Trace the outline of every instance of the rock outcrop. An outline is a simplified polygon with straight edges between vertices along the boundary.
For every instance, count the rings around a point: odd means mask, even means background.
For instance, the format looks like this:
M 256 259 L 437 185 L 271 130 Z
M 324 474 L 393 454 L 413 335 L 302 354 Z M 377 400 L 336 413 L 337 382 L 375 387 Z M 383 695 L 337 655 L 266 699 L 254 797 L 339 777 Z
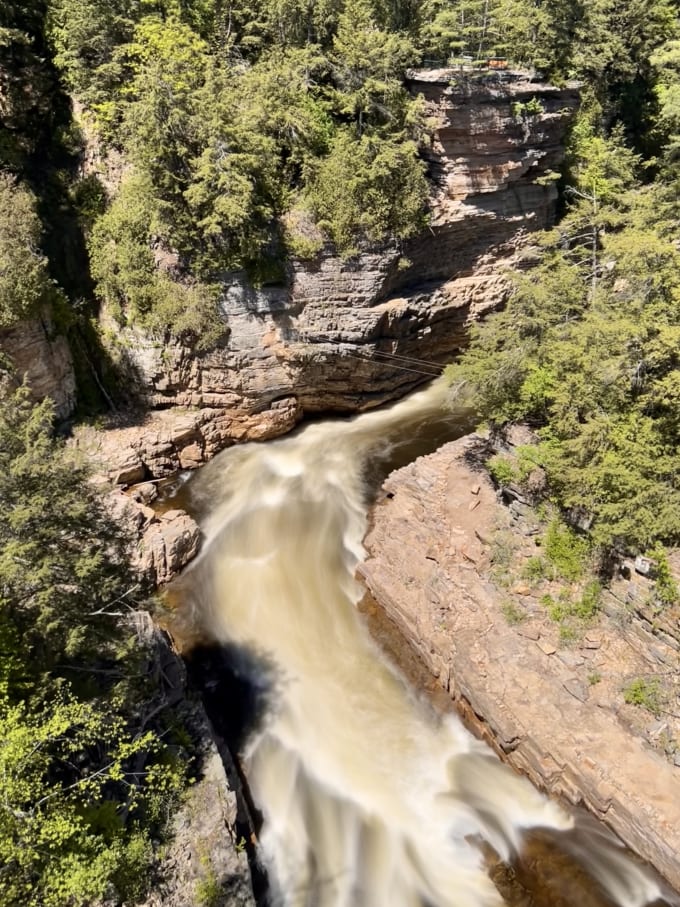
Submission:
M 65 419 L 73 412 L 76 396 L 76 385 L 71 354 L 66 338 L 57 332 L 49 314 L 46 310 L 39 318 L 21 322 L 0 332 L 0 353 L 4 353 L 11 361 L 19 381 L 26 381 L 35 400 L 42 400 L 48 397 L 54 402 L 56 418 Z
M 623 627 L 621 613 L 615 621 L 605 613 L 583 638 L 566 647 L 560 645 L 557 627 L 538 602 L 525 607 L 526 619 L 514 625 L 502 607 L 513 593 L 526 597 L 531 591 L 512 582 L 502 592 L 489 578 L 490 557 L 497 531 L 521 532 L 478 464 L 475 437 L 452 443 L 391 475 L 385 484 L 386 498 L 375 507 L 366 545 L 370 556 L 358 570 L 370 593 L 374 621 L 386 623 L 393 638 L 390 647 L 407 674 L 415 664 L 426 666 L 432 684 L 455 703 L 477 734 L 489 741 L 500 755 L 548 793 L 585 806 L 607 823 L 632 850 L 654 865 L 676 889 L 680 888 L 680 770 L 639 736 L 631 713 L 644 714 L 648 725 L 653 716 L 625 703 L 619 678 L 655 670 L 672 682 L 678 671 L 676 639 L 662 640 L 651 628 L 644 646 L 637 637 L 643 628 L 638 620 Z M 654 721 L 672 735 L 674 730 L 666 721 Z
M 119 525 L 124 526 L 131 545 L 131 565 L 145 585 L 156 588 L 170 582 L 199 553 L 201 534 L 197 523 L 182 509 L 155 509 L 150 506 L 157 498 L 157 489 L 153 483 L 145 483 L 135 487 L 129 494 L 117 488 L 110 492 L 107 498 L 110 511 Z
M 199 350 L 125 329 L 120 342 L 138 396 L 146 408 L 160 413 L 126 442 L 127 458 L 148 476 L 160 476 L 204 461 L 220 448 L 238 440 L 270 438 L 288 431 L 305 413 L 358 411 L 395 398 L 425 379 L 430 370 L 396 355 L 443 365 L 465 346 L 469 324 L 504 301 L 508 290 L 504 268 L 518 265 L 528 232 L 550 225 L 557 193 L 551 177 L 562 161 L 564 134 L 578 102 L 578 90 L 531 82 L 526 73 L 457 74 L 451 70 L 410 74 L 411 91 L 423 95 L 432 124 L 431 141 L 425 155 L 433 188 L 431 223 L 427 230 L 402 246 L 386 246 L 345 261 L 327 247 L 312 261 L 292 262 L 287 285 L 254 289 L 242 273 L 225 276 L 221 303 L 225 334 L 210 350 Z M 126 471 L 115 461 L 120 481 L 126 481 Z
M 154 654 L 154 670 L 160 676 L 165 704 L 171 707 L 191 741 L 186 747 L 176 747 L 178 757 L 185 760 L 195 780 L 187 789 L 171 820 L 172 834 L 156 852 L 151 894 L 142 907 L 184 907 L 203 904 L 228 904 L 232 907 L 255 907 L 249 860 L 254 828 L 231 754 L 220 742 L 197 695 L 191 690 L 183 661 L 169 646 L 165 635 L 156 628 L 144 611 L 136 614 L 139 633 Z

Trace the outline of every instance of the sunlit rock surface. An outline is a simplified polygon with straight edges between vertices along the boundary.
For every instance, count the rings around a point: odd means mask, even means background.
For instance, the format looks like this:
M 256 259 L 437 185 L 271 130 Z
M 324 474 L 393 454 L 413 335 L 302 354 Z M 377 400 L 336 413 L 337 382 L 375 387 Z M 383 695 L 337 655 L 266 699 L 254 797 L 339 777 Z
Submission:
M 638 619 L 624 625 L 604 612 L 599 623 L 570 648 L 560 647 L 558 630 L 537 601 L 521 624 L 511 625 L 503 614 L 504 597 L 488 578 L 494 533 L 509 517 L 475 456 L 475 437 L 452 443 L 392 474 L 384 485 L 385 497 L 374 509 L 372 527 L 366 539 L 369 557 L 358 569 L 373 599 L 365 608 L 387 638 L 398 662 L 410 673 L 414 662 L 427 666 L 431 685 L 455 701 L 473 728 L 507 760 L 541 788 L 568 801 L 583 804 L 610 826 L 629 847 L 651 863 L 676 889 L 680 888 L 680 769 L 649 745 L 635 726 L 635 707 L 623 703 L 623 678 L 651 672 L 669 676 L 669 665 L 677 665 L 677 640 L 647 633 Z M 647 712 L 647 722 L 659 723 Z M 517 588 L 525 597 L 530 590 Z

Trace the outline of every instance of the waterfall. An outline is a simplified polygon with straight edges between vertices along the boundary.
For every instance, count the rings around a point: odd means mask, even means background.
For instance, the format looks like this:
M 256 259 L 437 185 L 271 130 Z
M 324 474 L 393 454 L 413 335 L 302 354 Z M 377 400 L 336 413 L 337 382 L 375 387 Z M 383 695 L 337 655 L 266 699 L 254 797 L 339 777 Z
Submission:
M 223 452 L 192 480 L 190 494 L 200 514 L 205 540 L 201 555 L 179 581 L 180 594 L 215 639 L 244 654 L 243 668 L 268 705 L 242 756 L 252 796 L 264 816 L 259 850 L 269 872 L 273 904 L 288 907 L 486 907 L 504 903 L 488 874 L 480 841 L 486 841 L 502 859 L 512 860 L 528 828 L 571 830 L 574 819 L 499 761 L 451 715 L 441 717 L 426 705 L 385 659 L 369 635 L 355 606 L 362 592 L 354 577 L 366 528 L 368 464 L 409 439 L 416 425 L 442 414 L 451 391 L 442 380 L 391 408 L 348 420 L 312 423 L 294 436 L 273 443 L 244 445 Z M 660 896 L 657 884 L 607 840 L 597 843 L 600 860 L 585 844 L 585 857 L 611 901 L 624 907 L 640 907 Z

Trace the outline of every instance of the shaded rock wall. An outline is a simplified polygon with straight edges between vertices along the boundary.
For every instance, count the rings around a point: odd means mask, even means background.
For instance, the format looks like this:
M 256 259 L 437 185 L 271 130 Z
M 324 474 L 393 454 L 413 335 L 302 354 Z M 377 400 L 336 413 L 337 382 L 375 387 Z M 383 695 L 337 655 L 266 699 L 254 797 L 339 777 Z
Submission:
M 529 82 L 522 72 L 473 79 L 446 71 L 410 75 L 411 90 L 424 96 L 432 126 L 430 145 L 424 154 L 433 186 L 431 226 L 402 247 L 386 246 L 345 261 L 327 248 L 313 261 L 292 263 L 287 286 L 253 288 L 242 274 L 225 275 L 221 304 L 225 330 L 221 341 L 207 352 L 155 339 L 131 329 L 122 332 L 121 341 L 139 399 L 154 411 L 184 409 L 181 423 L 192 422 L 190 443 L 176 445 L 173 425 L 166 418 L 144 429 L 158 438 L 150 444 L 133 437 L 130 443 L 147 476 L 165 475 L 184 464 L 194 465 L 235 440 L 271 438 L 292 428 L 304 413 L 357 411 L 394 399 L 425 379 L 415 363 L 399 369 L 383 355 L 389 353 L 444 364 L 465 346 L 469 323 L 502 304 L 508 291 L 503 269 L 517 265 L 528 232 L 550 225 L 556 198 L 555 184 L 545 177 L 561 165 L 565 131 L 579 101 L 576 87 L 561 88 Z M 528 118 L 517 115 L 517 104 L 538 98 L 543 112 Z M 169 454 L 158 455 L 159 443 Z

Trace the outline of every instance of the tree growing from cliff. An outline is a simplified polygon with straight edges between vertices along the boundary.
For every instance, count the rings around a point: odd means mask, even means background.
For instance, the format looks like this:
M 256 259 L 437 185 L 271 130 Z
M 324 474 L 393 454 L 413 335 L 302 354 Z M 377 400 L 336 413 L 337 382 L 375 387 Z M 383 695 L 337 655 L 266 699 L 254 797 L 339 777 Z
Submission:
M 47 262 L 40 249 L 42 226 L 36 211 L 35 199 L 29 189 L 18 184 L 16 180 L 8 174 L 0 172 L 0 328 L 6 328 L 37 313 L 40 307 L 57 296 L 56 289 L 50 280 L 47 269 Z
M 126 546 L 80 461 L 52 436 L 50 401 L 34 406 L 25 387 L 12 390 L 5 375 L 0 390 L 0 745 L 1 796 L 0 801 L 0 899 L 4 903 L 48 907 L 86 905 L 105 898 L 136 900 L 146 889 L 152 837 L 161 833 L 169 808 L 181 788 L 183 771 L 158 733 L 164 699 L 147 673 L 151 654 L 137 644 L 129 618 L 139 591 L 126 565 Z

